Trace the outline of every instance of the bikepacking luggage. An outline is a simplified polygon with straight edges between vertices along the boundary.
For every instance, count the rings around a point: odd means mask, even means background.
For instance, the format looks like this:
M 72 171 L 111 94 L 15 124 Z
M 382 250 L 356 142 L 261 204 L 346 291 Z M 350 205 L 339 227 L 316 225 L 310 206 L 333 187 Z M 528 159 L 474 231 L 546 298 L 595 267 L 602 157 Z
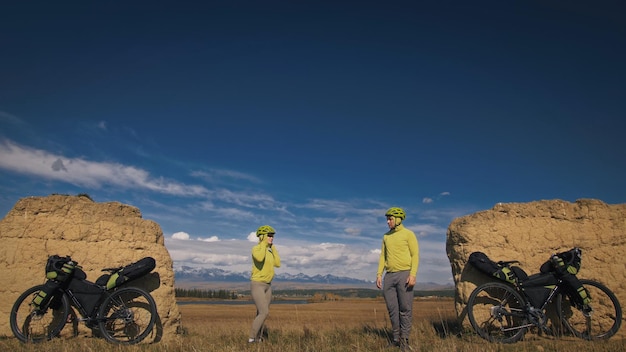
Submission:
M 591 302 L 591 297 L 580 281 L 575 275 L 580 271 L 582 256 L 582 250 L 579 248 L 573 248 L 567 251 L 554 254 L 554 255 L 539 268 L 542 273 L 553 273 L 563 280 L 567 289 L 567 295 L 576 306 L 581 307 L 587 305 Z
M 520 286 L 534 308 L 542 308 L 542 306 L 545 301 L 558 282 L 558 279 L 551 273 L 540 273 L 531 275 L 525 280 L 520 282 Z
M 522 269 L 516 266 L 507 267 L 491 260 L 484 252 L 474 252 L 470 254 L 468 262 L 480 271 L 486 274 L 507 282 L 513 284 L 521 280 L 525 280 L 528 276 Z
M 37 309 L 43 309 L 48 303 L 53 296 L 56 291 L 60 286 L 60 282 L 52 280 L 47 280 L 45 284 L 43 289 L 38 292 L 35 296 L 32 301 L 32 305 Z
M 104 290 L 102 287 L 90 282 L 83 278 L 73 278 L 70 282 L 68 287 L 74 294 L 78 300 L 85 310 L 88 316 L 91 316 L 98 304 Z
M 542 273 L 555 271 L 562 274 L 566 272 L 571 274 L 576 275 L 580 269 L 581 265 L 582 255 L 582 250 L 579 248 L 573 248 L 569 250 L 555 254 L 539 268 Z
M 46 278 L 62 282 L 66 281 L 71 275 L 76 267 L 76 263 L 68 256 L 65 257 L 61 257 L 57 255 L 53 255 L 48 258 L 46 265 Z
M 155 260 L 151 257 L 145 257 L 145 258 L 126 266 L 112 274 L 105 274 L 101 276 L 96 280 L 96 284 L 102 286 L 106 287 L 106 289 L 111 289 L 129 281 L 136 279 L 149 273 L 155 268 L 156 264 Z

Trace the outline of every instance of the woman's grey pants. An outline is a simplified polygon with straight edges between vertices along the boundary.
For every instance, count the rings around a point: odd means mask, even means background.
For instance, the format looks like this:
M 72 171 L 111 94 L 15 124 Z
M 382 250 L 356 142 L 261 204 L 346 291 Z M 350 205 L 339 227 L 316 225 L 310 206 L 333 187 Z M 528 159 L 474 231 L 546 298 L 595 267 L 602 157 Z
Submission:
M 257 339 L 261 337 L 262 327 L 269 313 L 269 308 L 272 296 L 271 284 L 255 281 L 251 281 L 251 295 L 257 309 L 257 314 L 252 324 L 250 332 L 249 338 L 253 339 Z
M 407 281 L 410 271 L 401 271 L 397 272 L 386 273 L 384 277 L 383 289 L 383 293 L 392 326 L 393 339 L 397 341 L 401 338 L 409 338 L 412 324 L 413 287 L 407 287 Z

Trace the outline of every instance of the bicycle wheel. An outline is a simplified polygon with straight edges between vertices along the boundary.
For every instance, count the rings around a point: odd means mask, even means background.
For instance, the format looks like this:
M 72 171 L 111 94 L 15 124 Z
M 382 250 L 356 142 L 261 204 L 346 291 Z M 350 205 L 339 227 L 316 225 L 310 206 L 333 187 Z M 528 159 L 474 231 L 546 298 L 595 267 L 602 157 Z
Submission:
M 31 342 L 35 343 L 49 340 L 55 336 L 59 335 L 66 323 L 69 312 L 70 305 L 68 297 L 60 291 L 54 294 L 47 305 L 41 309 L 36 309 L 31 303 L 38 292 L 44 288 L 44 285 L 37 285 L 27 290 L 18 297 L 11 310 L 10 315 L 10 325 L 13 333 L 21 342 Z
M 133 287 L 127 287 L 116 290 L 107 297 L 100 308 L 98 317 L 100 331 L 107 341 L 120 344 L 134 344 L 139 342 L 146 338 L 151 332 L 154 326 L 157 316 L 156 304 L 152 296 L 147 292 L 139 288 Z
M 581 282 L 590 295 L 591 301 L 589 305 L 591 309 L 586 311 L 583 307 L 577 308 L 575 304 L 571 302 L 570 298 L 565 298 L 562 294 L 558 296 L 556 301 L 559 318 L 563 324 L 565 333 L 570 333 L 577 337 L 588 340 L 603 339 L 607 339 L 614 335 L 619 329 L 622 321 L 622 311 L 619 302 L 614 294 L 607 287 L 600 283 L 592 280 L 580 279 Z
M 467 307 L 467 311 L 470 322 L 474 330 L 482 337 L 490 342 L 505 343 L 512 343 L 521 340 L 526 332 L 527 318 L 525 312 L 525 302 L 520 294 L 512 287 L 506 284 L 497 282 L 488 282 L 476 288 L 471 294 L 468 300 Z

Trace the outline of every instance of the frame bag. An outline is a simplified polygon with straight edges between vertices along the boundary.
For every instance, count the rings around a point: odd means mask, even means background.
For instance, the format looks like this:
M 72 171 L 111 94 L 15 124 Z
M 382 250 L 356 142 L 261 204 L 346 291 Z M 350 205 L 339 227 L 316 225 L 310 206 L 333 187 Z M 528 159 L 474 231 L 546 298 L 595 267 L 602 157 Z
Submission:
M 70 281 L 68 288 L 72 291 L 85 310 L 89 317 L 93 314 L 95 309 L 98 305 L 100 299 L 104 290 L 102 287 L 97 285 L 82 278 L 75 278 Z
M 552 273 L 537 273 L 529 276 L 527 280 L 523 281 L 520 285 L 533 307 L 538 308 L 542 308 L 542 306 L 552 290 L 558 282 L 557 278 Z

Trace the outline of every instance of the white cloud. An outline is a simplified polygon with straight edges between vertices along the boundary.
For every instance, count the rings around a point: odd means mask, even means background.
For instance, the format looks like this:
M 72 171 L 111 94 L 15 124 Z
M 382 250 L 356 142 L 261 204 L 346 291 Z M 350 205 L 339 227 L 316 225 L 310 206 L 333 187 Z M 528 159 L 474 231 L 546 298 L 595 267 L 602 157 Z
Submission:
M 240 206 L 248 208 L 265 209 L 276 209 L 276 201 L 269 195 L 258 192 L 236 192 L 225 189 L 219 189 L 214 192 L 214 196 L 218 199 Z
M 219 240 L 218 236 L 210 236 L 212 237 L 204 238 L 198 238 L 198 240 L 206 242 L 218 242 Z
M 204 171 L 195 171 L 191 173 L 191 176 L 196 177 L 208 182 L 219 182 L 225 180 L 233 180 L 238 181 L 242 180 L 247 181 L 254 183 L 261 183 L 261 180 L 254 176 L 240 172 L 231 170 L 215 169 Z
M 435 200 L 436 199 L 437 201 L 441 199 L 442 197 L 449 196 L 450 194 L 450 192 L 445 191 L 440 193 L 435 197 L 434 197 L 435 199 L 434 199 L 430 197 L 425 197 L 422 199 L 422 203 L 425 204 L 430 204 L 434 202 Z
M 136 187 L 166 194 L 181 196 L 205 196 L 209 193 L 206 188 L 196 185 L 188 185 L 159 177 L 151 176 L 148 171 L 135 167 L 117 163 L 92 161 L 81 158 L 71 158 L 41 150 L 23 146 L 8 140 L 3 140 L 0 144 L 0 168 L 15 172 L 73 184 L 79 186 L 97 188 L 107 185 L 112 185 L 127 188 Z
M 357 236 L 361 233 L 362 229 L 358 228 L 349 227 L 344 230 L 345 234 L 346 233 L 353 236 Z
M 182 232 L 177 232 L 173 234 L 172 234 L 171 238 L 173 239 L 180 240 L 189 240 L 190 237 L 188 233 Z
M 428 224 L 419 224 L 415 225 L 410 225 L 406 226 L 416 234 L 418 238 L 429 236 L 445 234 L 447 231 L 447 229 L 436 225 Z
M 250 232 L 248 236 L 247 235 L 247 240 L 250 242 L 255 242 L 255 243 L 259 241 L 258 237 L 256 236 L 256 232 Z
M 248 219 L 254 219 L 255 215 L 251 211 L 239 209 L 234 207 L 217 206 L 211 201 L 204 201 L 199 203 L 199 209 L 206 211 L 209 211 L 221 217 L 225 218 Z

